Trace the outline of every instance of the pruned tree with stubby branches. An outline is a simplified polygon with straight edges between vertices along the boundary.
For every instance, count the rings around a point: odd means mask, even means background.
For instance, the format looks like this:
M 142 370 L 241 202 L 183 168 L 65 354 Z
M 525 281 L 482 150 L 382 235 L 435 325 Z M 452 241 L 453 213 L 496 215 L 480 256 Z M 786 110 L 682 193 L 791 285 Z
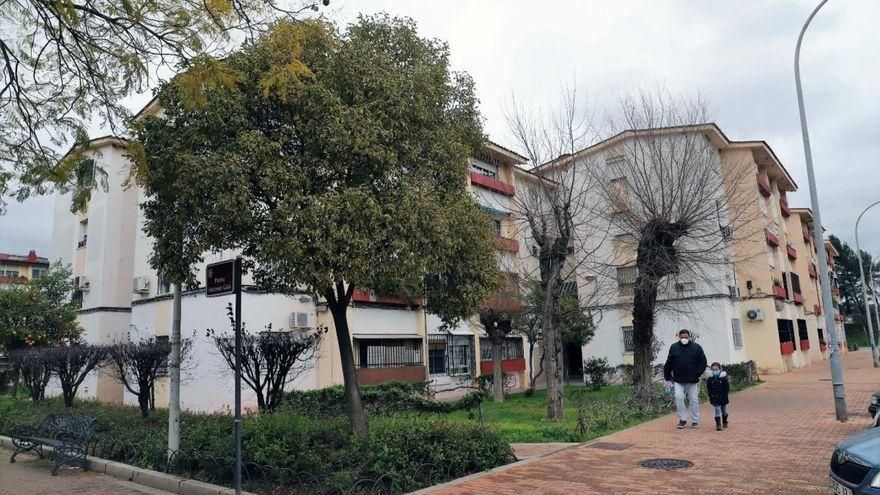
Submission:
M 326 329 L 318 329 L 306 333 L 287 331 L 273 331 L 271 325 L 266 326 L 265 331 L 255 332 L 248 331 L 242 322 L 241 350 L 241 379 L 256 395 L 259 411 L 273 411 L 281 404 L 286 387 L 309 370 L 314 368 L 316 353 Z M 235 341 L 234 334 L 219 335 L 213 330 L 209 330 L 209 334 L 224 361 L 231 370 L 235 370 Z M 235 324 L 231 305 L 227 308 L 233 328 Z
M 704 102 L 672 96 L 663 90 L 642 92 L 623 99 L 614 129 L 618 133 L 606 142 L 601 155 L 603 160 L 594 160 L 591 165 L 605 208 L 604 218 L 610 223 L 615 242 L 614 266 L 636 271 L 632 283 L 632 299 L 634 362 L 633 379 L 636 395 L 649 395 L 653 378 L 652 363 L 655 358 L 655 314 L 666 306 L 666 291 L 676 279 L 686 278 L 701 286 L 718 287 L 714 292 L 727 293 L 732 265 L 738 255 L 732 243 L 750 238 L 758 198 L 752 188 L 744 187 L 746 180 L 754 181 L 755 163 L 735 158 L 723 159 L 719 151 L 719 144 L 711 139 L 717 129 L 711 122 Z
M 509 128 L 519 147 L 532 165 L 533 176 L 524 177 L 517 190 L 515 219 L 530 248 L 527 266 L 535 266 L 525 275 L 537 281 L 538 292 L 542 296 L 540 316 L 543 357 L 542 367 L 546 375 L 548 395 L 548 420 L 561 422 L 564 418 L 563 311 L 561 303 L 564 294 L 574 292 L 586 306 L 600 295 L 584 275 L 596 264 L 595 254 L 606 234 L 599 223 L 595 222 L 597 204 L 593 195 L 595 176 L 582 167 L 567 166 L 566 159 L 588 146 L 593 136 L 592 113 L 589 105 L 580 100 L 573 85 L 562 86 L 559 103 L 547 108 L 529 109 L 513 100 L 506 115 Z
M 69 344 L 46 349 L 43 353 L 43 358 L 46 362 L 52 374 L 57 377 L 61 387 L 65 407 L 72 407 L 77 393 L 80 386 L 88 375 L 103 363 L 107 355 L 108 348 L 102 345 L 84 344 Z
M 486 334 L 490 343 L 493 366 L 493 394 L 495 402 L 503 402 L 504 396 L 502 361 L 502 347 L 505 339 L 518 328 L 523 306 L 517 277 L 509 277 L 508 282 L 478 313 L 478 319 Z
M 107 366 L 112 376 L 119 382 L 131 393 L 137 397 L 139 407 L 143 417 L 147 417 L 150 411 L 155 410 L 155 382 L 167 372 L 168 360 L 171 349 L 170 343 L 166 340 L 150 337 L 139 340 L 118 343 L 110 346 L 107 355 Z M 181 362 L 188 356 L 191 345 L 191 340 L 184 340 L 182 343 Z
M 27 390 L 30 398 L 34 401 L 39 401 L 45 398 L 45 391 L 51 377 L 52 371 L 44 355 L 48 350 L 45 348 L 25 348 L 13 351 L 9 355 L 9 359 L 14 373 Z
M 262 31 L 275 19 L 298 17 L 317 9 L 318 1 L 234 0 L 201 1 L 197 0 L 57 0 L 11 0 L 0 3 L 0 18 L 4 28 L 0 38 L 0 121 L 4 130 L 0 139 L 0 202 L 9 194 L 20 200 L 55 189 L 75 191 L 74 206 L 83 207 L 90 189 L 76 187 L 76 176 L 85 146 L 79 146 L 59 162 L 59 148 L 88 142 L 88 125 L 97 121 L 117 134 L 123 133 L 130 114 L 121 101 L 128 96 L 145 91 L 161 72 L 181 66 L 193 68 L 192 95 L 197 98 L 200 86 L 217 84 L 229 75 L 217 70 L 214 57 L 223 57 L 243 38 Z

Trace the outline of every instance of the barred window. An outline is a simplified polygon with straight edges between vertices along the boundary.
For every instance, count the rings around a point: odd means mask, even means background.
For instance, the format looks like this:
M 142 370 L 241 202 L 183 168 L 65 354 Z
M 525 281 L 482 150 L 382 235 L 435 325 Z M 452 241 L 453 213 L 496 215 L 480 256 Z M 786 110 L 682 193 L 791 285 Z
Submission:
M 502 341 L 501 352 L 502 350 L 502 360 L 519 359 L 524 356 L 523 349 L 523 343 L 521 338 L 507 338 Z M 492 361 L 492 346 L 491 341 L 487 338 L 481 338 L 480 341 L 481 361 Z
M 632 293 L 636 282 L 637 274 L 637 268 L 634 266 L 622 266 L 616 268 L 616 276 L 620 293 L 627 294 Z
M 743 337 L 742 333 L 741 320 L 737 318 L 731 319 L 732 329 L 732 333 L 734 346 L 737 350 L 743 347 Z
M 624 353 L 634 353 L 633 332 L 633 326 L 625 326 L 621 328 L 622 334 Z
M 358 350 L 355 356 L 355 365 L 359 368 L 371 368 L 400 367 L 418 365 L 422 365 L 421 339 L 354 339 Z

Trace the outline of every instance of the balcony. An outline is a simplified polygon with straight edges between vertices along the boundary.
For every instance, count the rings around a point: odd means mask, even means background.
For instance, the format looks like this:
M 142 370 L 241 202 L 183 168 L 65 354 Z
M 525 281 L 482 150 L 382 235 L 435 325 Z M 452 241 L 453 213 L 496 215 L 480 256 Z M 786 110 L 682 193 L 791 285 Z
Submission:
M 25 276 L 0 276 L 0 284 L 23 284 L 28 282 L 28 278 Z
M 485 307 L 498 311 L 512 311 L 520 309 L 522 305 L 521 299 L 519 297 L 515 297 L 500 295 L 499 296 L 489 299 L 485 302 Z
M 791 213 L 791 212 L 790 208 L 787 203 L 784 199 L 780 198 L 779 203 L 781 212 L 784 217 L 790 217 Z
M 803 304 L 804 300 L 805 300 L 803 295 L 798 293 L 794 293 L 793 295 L 793 299 L 792 300 L 797 304 Z
M 519 242 L 515 239 L 509 238 L 498 235 L 493 235 L 493 239 L 495 243 L 497 249 L 507 251 L 513 253 L 519 253 Z
M 392 381 L 413 382 L 424 381 L 427 375 L 427 369 L 423 361 L 422 340 L 418 338 L 396 338 L 366 339 L 354 338 L 353 342 L 356 371 L 358 383 L 362 385 L 383 383 Z
M 505 183 L 481 173 L 477 172 L 471 171 L 470 176 L 472 184 L 506 196 L 515 196 L 515 190 L 514 186 Z
M 761 175 L 757 175 L 756 178 L 760 193 L 765 197 L 770 197 L 772 193 L 769 183 L 766 178 L 762 177 Z
M 774 297 L 780 299 L 786 299 L 787 297 L 786 289 L 783 286 L 775 284 L 772 287 L 772 292 Z
M 87 244 L 87 236 L 84 235 L 78 242 L 77 244 L 77 248 L 84 248 Z
M 396 306 L 419 306 L 423 304 L 423 301 L 410 301 L 402 298 L 377 296 L 366 290 L 355 289 L 352 296 L 352 302 Z
M 384 383 L 395 381 L 400 382 L 420 382 L 426 380 L 426 367 L 423 365 L 411 365 L 413 366 L 394 367 L 360 368 L 356 370 L 358 383 L 361 385 L 368 385 Z
M 803 238 L 806 243 L 809 243 L 811 240 L 811 236 L 808 229 L 803 229 L 802 234 L 803 234 Z
M 781 342 L 780 345 L 780 350 L 782 355 L 790 355 L 794 353 L 795 349 L 794 342 Z
M 526 363 L 524 358 L 516 358 L 512 359 L 502 359 L 502 373 L 515 373 L 525 371 L 526 367 Z M 490 360 L 483 360 L 480 365 L 481 374 L 488 375 L 492 374 L 494 361 Z
M 765 236 L 767 244 L 773 247 L 778 247 L 780 243 L 778 236 L 767 228 L 765 228 Z
M 815 279 L 816 277 L 817 279 L 817 272 L 816 267 L 814 263 L 810 263 L 810 265 L 808 265 L 808 272 L 810 277 Z
M 792 245 L 788 244 L 786 246 L 786 251 L 787 255 L 790 260 L 794 260 L 797 259 L 797 251 Z
M 808 339 L 803 341 L 803 339 L 799 341 L 800 349 L 803 351 L 809 350 L 811 346 L 810 347 L 810 342 Z

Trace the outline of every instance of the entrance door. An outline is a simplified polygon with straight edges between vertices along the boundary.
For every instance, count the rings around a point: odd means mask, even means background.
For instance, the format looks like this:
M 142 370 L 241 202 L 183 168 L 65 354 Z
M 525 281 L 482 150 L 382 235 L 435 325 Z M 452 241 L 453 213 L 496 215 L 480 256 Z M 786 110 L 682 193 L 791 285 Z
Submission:
M 574 382 L 583 383 L 583 365 L 582 346 L 566 342 L 563 350 L 565 371 L 568 382 Z

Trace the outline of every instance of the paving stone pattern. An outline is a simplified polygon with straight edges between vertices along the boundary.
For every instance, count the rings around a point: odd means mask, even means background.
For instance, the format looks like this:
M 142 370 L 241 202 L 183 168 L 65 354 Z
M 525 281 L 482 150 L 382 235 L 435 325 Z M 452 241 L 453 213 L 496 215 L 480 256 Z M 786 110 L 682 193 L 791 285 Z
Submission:
M 669 415 L 602 439 L 603 442 L 633 445 L 622 450 L 594 448 L 586 444 L 534 459 L 512 468 L 485 475 L 458 485 L 439 487 L 432 494 L 512 495 L 537 494 L 722 494 L 729 495 L 752 494 L 804 495 L 829 493 L 827 486 L 828 463 L 835 444 L 842 439 L 871 425 L 866 412 L 871 393 L 880 388 L 880 371 L 872 367 L 869 350 L 844 354 L 844 373 L 848 405 L 853 415 L 847 424 L 835 420 L 828 362 L 824 361 L 783 375 L 763 377 L 766 383 L 731 396 L 729 430 L 716 432 L 712 409 L 703 405 L 700 429 L 675 430 L 677 418 Z M 676 471 L 662 471 L 639 467 L 638 462 L 652 458 L 674 458 L 693 461 L 694 467 Z

